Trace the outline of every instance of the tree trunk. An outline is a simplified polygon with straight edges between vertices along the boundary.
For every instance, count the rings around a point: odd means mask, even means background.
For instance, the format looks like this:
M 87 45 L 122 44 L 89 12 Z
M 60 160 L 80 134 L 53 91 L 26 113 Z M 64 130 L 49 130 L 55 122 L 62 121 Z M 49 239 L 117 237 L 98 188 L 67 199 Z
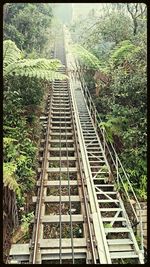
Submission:
M 6 20 L 7 14 L 7 4 L 8 6 L 7 2 L 5 5 L 4 3 L 3 10 L 3 22 L 7 21 Z
M 133 20 L 134 28 L 134 32 L 133 30 L 134 37 L 137 33 L 137 28 L 138 26 L 136 18 Z

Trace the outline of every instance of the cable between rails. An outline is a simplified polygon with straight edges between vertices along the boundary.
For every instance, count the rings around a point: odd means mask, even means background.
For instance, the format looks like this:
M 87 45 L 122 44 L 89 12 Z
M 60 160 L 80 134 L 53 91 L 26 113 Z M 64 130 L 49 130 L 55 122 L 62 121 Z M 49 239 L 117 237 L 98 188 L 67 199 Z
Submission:
M 66 149 L 67 165 L 67 172 L 68 184 L 68 188 L 69 202 L 70 218 L 70 230 L 71 238 L 72 254 L 72 260 L 74 265 L 74 250 L 73 235 L 73 230 L 72 219 L 71 204 L 71 200 L 70 185 L 70 179 L 69 168 L 69 164 L 68 149 L 67 134 L 66 125 L 67 127 L 66 119 L 66 115 L 65 118 L 65 126 L 66 142 Z M 69 103 L 70 105 L 70 100 Z M 67 89 L 68 91 L 68 88 Z M 69 94 L 68 95 L 69 97 Z
M 60 150 L 59 156 L 60 160 L 59 161 L 59 180 L 60 178 L 59 183 L 59 204 L 60 202 L 59 207 L 59 221 L 60 231 L 59 240 L 60 256 L 60 265 L 62 262 L 62 241 L 61 243 L 62 239 L 61 241 L 62 237 L 62 230 L 61 215 L 62 215 L 61 212 L 62 214 L 61 206 L 62 202 L 61 204 L 61 110 L 59 114 L 60 115 L 59 124 L 59 139 L 60 137 L 59 148 L 60 149 L 59 152 Z M 60 87 L 59 90 L 59 95 L 60 111 L 61 109 L 61 102 L 60 91 Z

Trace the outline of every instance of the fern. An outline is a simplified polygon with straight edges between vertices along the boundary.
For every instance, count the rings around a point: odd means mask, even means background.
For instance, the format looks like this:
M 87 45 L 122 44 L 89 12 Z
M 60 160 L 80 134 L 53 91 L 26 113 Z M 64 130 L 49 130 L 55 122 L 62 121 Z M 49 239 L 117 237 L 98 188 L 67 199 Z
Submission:
M 127 60 L 131 59 L 134 55 L 135 53 L 139 52 L 139 51 L 141 48 L 134 45 L 128 40 L 127 40 L 120 42 L 115 48 L 111 56 L 111 60 L 115 63 L 120 63 L 124 60 L 127 59 Z
M 105 129 L 107 134 L 106 137 L 107 141 L 113 142 L 113 135 L 115 135 L 120 136 L 121 134 L 122 127 L 123 125 L 121 124 L 127 120 L 124 118 L 116 117 L 118 118 L 110 118 L 106 121 L 108 122 L 102 122 L 100 123 L 100 127 L 104 128 Z
M 5 40 L 3 43 L 3 61 L 4 67 L 9 65 L 10 64 L 11 64 L 21 59 L 22 58 L 22 54 L 20 50 L 19 50 L 14 42 L 10 40 Z
M 83 47 L 81 45 L 77 44 L 71 46 L 72 53 L 76 55 L 81 61 L 83 63 L 86 65 L 89 65 L 95 69 L 100 70 L 101 68 L 101 63 L 98 58 Z
M 20 195 L 20 189 L 18 183 L 16 181 L 15 176 L 15 172 L 17 168 L 17 165 L 11 162 L 7 162 L 9 163 L 3 163 L 3 180 L 4 186 L 8 186 L 10 190 L 13 190 L 19 197 Z
M 57 79 L 61 80 L 69 78 L 67 77 L 69 76 L 59 73 L 59 68 L 63 66 L 60 61 L 56 59 L 52 59 L 48 60 L 44 58 L 32 59 L 22 59 L 23 56 L 21 51 L 19 50 L 15 44 L 15 43 L 10 40 L 5 40 L 4 43 L 3 48 L 4 46 L 3 52 L 4 50 L 3 62 L 4 66 L 3 70 L 4 76 L 20 76 L 31 77 L 29 78 L 35 77 L 39 79 L 49 80 L 51 81 Z
M 10 76 L 23 76 L 31 78 L 34 77 L 38 79 L 42 79 L 52 81 L 56 79 L 63 80 L 67 78 L 67 76 L 58 72 L 50 70 L 39 69 L 35 67 L 35 68 L 26 67 L 24 68 L 20 68 L 16 69 L 9 73 Z
M 17 141 L 17 140 L 9 137 L 5 137 L 3 138 L 3 142 L 4 148 L 5 148 L 11 144 L 15 141 Z M 11 130 L 11 127 L 7 127 L 10 128 Z
M 136 189 L 137 192 L 141 199 L 143 199 L 145 202 L 147 199 L 147 176 L 145 175 L 141 175 L 140 183 L 140 187 Z

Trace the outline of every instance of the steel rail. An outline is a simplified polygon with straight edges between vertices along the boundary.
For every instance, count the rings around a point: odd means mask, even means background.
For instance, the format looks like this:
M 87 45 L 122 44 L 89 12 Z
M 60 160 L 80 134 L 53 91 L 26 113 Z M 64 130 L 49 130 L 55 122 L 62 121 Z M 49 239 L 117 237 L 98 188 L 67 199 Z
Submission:
M 69 167 L 68 150 L 67 133 L 66 126 L 67 128 L 66 118 L 65 116 L 65 125 L 66 141 L 66 149 L 67 165 L 67 170 L 68 186 L 69 203 L 70 213 L 70 227 L 71 239 L 72 255 L 73 265 L 74 263 L 74 254 L 73 237 L 73 231 L 72 220 L 71 207 L 71 203 L 70 186 Z M 59 215 L 60 221 L 60 253 L 60 263 L 62 263 L 62 254 L 61 256 L 62 246 L 61 241 L 62 237 L 62 233 L 61 216 L 61 193 L 62 195 L 61 188 L 61 170 L 60 173 L 60 195 L 59 193 L 60 199 L 60 217 Z M 61 167 L 61 135 L 62 137 L 61 132 L 61 116 L 60 116 L 59 120 L 60 124 L 60 169 Z M 61 104 L 61 99 L 60 92 L 61 86 L 60 84 L 59 93 L 59 98 Z M 64 56 L 63 51 L 59 51 L 63 58 Z M 62 112 L 62 111 L 58 114 L 61 115 Z M 65 110 L 65 106 L 63 109 Z M 63 97 L 62 98 L 63 100 Z
M 62 262 L 62 245 L 61 241 L 62 237 L 62 231 L 61 216 L 62 215 L 61 212 L 62 214 L 61 207 L 62 204 L 61 199 L 61 117 L 60 115 L 59 124 L 59 133 L 60 137 L 58 138 L 60 138 L 59 147 L 60 150 L 59 153 L 60 151 L 59 155 L 60 159 L 59 166 L 59 179 L 60 177 L 59 184 L 59 225 L 60 229 L 59 234 L 60 232 L 59 237 L 59 244 L 60 248 L 59 249 L 60 253 L 59 251 L 60 255 L 60 265 Z M 61 103 L 60 90 L 59 88 L 59 101 L 60 99 L 59 103 Z
M 39 243 L 38 244 L 39 239 L 39 235 L 41 220 L 41 215 L 43 196 L 44 184 L 44 180 L 47 170 L 46 172 L 47 167 L 48 157 L 49 137 L 50 133 L 50 128 L 51 120 L 50 122 L 51 116 L 51 111 L 53 92 L 53 82 L 51 82 L 51 89 L 52 87 L 51 95 L 51 99 L 50 104 L 48 108 L 49 109 L 47 121 L 48 121 L 47 126 L 45 137 L 46 141 L 45 147 L 45 151 L 43 153 L 43 157 L 41 169 L 40 178 L 40 182 L 41 186 L 38 189 L 38 193 L 36 207 L 35 215 L 35 219 L 33 231 L 33 237 L 31 242 L 31 246 L 30 261 L 32 264 L 36 264 L 37 259 L 37 255 Z M 54 56 L 55 58 L 56 50 L 56 45 L 54 45 Z M 39 198 L 39 203 L 38 201 Z
M 73 239 L 73 229 L 72 220 L 71 205 L 71 201 L 70 186 L 70 180 L 69 169 L 69 165 L 68 152 L 68 148 L 67 135 L 68 134 L 66 134 L 66 150 L 67 164 L 67 170 L 68 186 L 69 201 L 70 215 L 70 228 L 71 238 L 72 254 L 72 260 L 74 265 L 74 254 Z M 65 133 L 66 133 L 68 133 L 67 132 L 66 127 L 66 115 L 65 118 Z
M 33 258 L 32 263 L 36 265 L 37 259 L 37 253 L 39 234 L 40 226 L 41 208 L 43 193 L 44 178 L 46 173 L 47 162 L 48 154 L 49 134 L 50 130 L 50 125 L 51 119 L 50 121 L 51 112 L 51 108 L 50 111 L 48 115 L 48 122 L 46 136 L 46 147 L 44 152 L 44 156 L 42 164 L 42 171 L 40 176 L 41 186 L 39 190 L 40 191 L 39 202 L 38 204 L 37 202 L 38 210 L 36 213 L 38 213 L 37 218 L 36 231 L 34 241 L 34 245 Z M 80 173 L 81 174 L 82 184 L 82 191 L 84 195 L 83 197 L 87 216 L 87 223 L 90 237 L 91 253 L 92 251 L 93 262 L 96 263 L 96 259 L 95 250 L 92 233 L 90 218 L 90 214 L 87 201 L 87 196 L 85 191 L 84 180 L 82 172 L 82 168 L 80 160 L 79 162 L 78 160 Z M 60 246 L 60 263 L 62 263 L 62 258 L 61 251 L 62 247 L 61 240 L 62 229 L 61 220 L 61 132 L 61 115 L 60 117 L 60 125 L 59 129 L 60 139 L 60 148 L 59 146 L 60 152 L 59 156 L 60 158 L 60 168 L 59 172 L 60 180 L 59 188 L 60 196 L 59 194 L 60 200 L 60 213 L 59 211 L 60 219 L 60 234 L 59 238 Z M 72 238 L 73 231 L 72 227 L 71 206 L 70 191 L 69 170 L 69 166 L 67 166 L 68 185 L 69 195 L 70 214 L 71 232 L 72 252 L 73 259 L 73 263 L 74 263 L 73 242 L 73 236 Z M 67 156 L 67 163 L 69 163 L 68 158 L 68 145 L 66 141 Z M 75 141 L 76 139 L 76 149 L 77 147 L 77 133 L 74 131 L 74 134 L 76 136 Z M 73 112 L 72 107 L 70 102 L 70 104 L 72 115 L 72 119 L 73 117 Z M 68 89 L 68 93 L 71 101 L 71 94 L 69 90 Z M 66 132 L 66 117 L 65 119 L 65 134 Z M 53 96 L 52 94 L 51 100 L 51 104 L 52 104 Z M 73 122 L 73 128 L 75 129 L 75 126 Z M 59 97 L 60 95 L 60 89 L 59 91 Z M 66 136 L 66 140 L 67 140 L 67 134 Z M 60 100 L 61 103 L 61 97 L 59 100 Z
M 86 103 L 88 107 L 89 113 L 92 117 L 94 125 L 99 128 L 99 125 L 97 123 L 97 119 L 96 114 L 97 116 L 96 109 L 93 102 L 92 103 L 90 95 L 85 87 L 81 79 L 80 79 L 82 86 L 82 91 L 85 97 Z M 131 233 L 132 237 L 135 242 L 134 241 L 135 248 L 137 252 L 139 255 L 139 261 L 140 259 L 142 263 L 142 260 L 139 249 L 137 245 L 137 243 L 133 234 L 133 230 Z M 118 170 L 118 166 L 115 165 L 117 174 L 117 182 L 120 178 L 120 181 L 123 182 L 123 180 L 121 180 L 122 176 L 121 178 L 119 171 Z M 133 194 L 136 199 L 136 195 L 134 194 L 132 189 L 133 189 L 129 180 L 128 181 L 128 177 L 126 177 L 126 181 L 127 180 Z M 131 202 L 127 191 L 125 190 L 126 195 L 129 200 L 132 209 L 132 207 L 133 207 Z M 104 139 L 103 145 L 103 149 L 105 152 L 105 147 L 106 143 Z M 119 166 L 120 168 L 120 165 L 123 170 L 123 165 L 122 167 L 119 161 L 118 160 L 116 164 L 118 164 L 119 162 Z M 129 227 L 131 225 L 129 221 L 127 219 Z M 134 214 L 134 215 L 137 220 L 137 217 L 135 213 Z M 103 133 L 101 132 L 102 137 L 103 137 Z M 81 73 L 78 73 L 78 75 L 81 75 Z M 123 205 L 122 208 L 124 211 Z M 142 238 L 141 236 L 141 240 L 142 242 Z M 88 95 L 89 94 L 89 97 Z M 134 210 L 133 211 L 134 213 Z
M 69 167 L 68 151 L 67 133 L 66 126 L 67 128 L 66 119 L 66 115 L 65 117 L 65 125 L 66 141 L 66 150 L 67 166 L 67 171 L 68 185 L 68 189 L 69 201 L 70 217 L 70 229 L 71 239 L 72 255 L 72 260 L 74 265 L 74 252 L 73 237 L 73 229 L 72 220 L 71 205 L 71 199 L 70 186 L 70 182 Z M 65 50 L 64 52 L 64 36 L 62 33 L 63 39 L 62 44 L 63 48 L 62 55 L 64 62 L 65 67 L 66 65 L 66 58 L 64 54 Z M 67 91 L 68 90 L 69 93 L 68 86 L 67 87 Z M 66 80 L 67 85 L 68 85 L 68 84 Z M 68 96 L 69 96 L 69 94 L 68 92 Z
M 49 136 L 50 130 L 50 126 L 51 108 L 49 111 L 48 117 L 48 121 L 46 135 L 46 139 L 45 150 L 44 152 L 41 170 L 40 179 L 39 178 L 41 186 L 40 187 L 38 190 L 38 194 L 36 206 L 35 219 L 34 227 L 33 232 L 33 238 L 31 246 L 31 250 L 34 250 L 32 251 L 31 252 L 31 258 L 32 264 L 36 264 L 37 256 L 38 245 L 40 226 L 41 222 L 40 220 L 41 216 L 42 204 L 43 193 L 44 185 L 44 179 L 46 174 L 47 162 L 48 154 Z M 53 82 L 52 84 L 52 93 L 53 91 Z M 51 98 L 51 104 L 52 102 L 52 96 Z M 38 201 L 39 198 L 39 203 Z M 33 249 L 32 247 L 33 244 Z

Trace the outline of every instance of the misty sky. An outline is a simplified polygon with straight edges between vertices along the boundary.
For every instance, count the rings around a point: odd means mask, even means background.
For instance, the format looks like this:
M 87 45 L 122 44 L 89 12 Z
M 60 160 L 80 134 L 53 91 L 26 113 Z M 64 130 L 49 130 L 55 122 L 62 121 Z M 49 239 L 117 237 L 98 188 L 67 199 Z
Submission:
M 66 13 L 67 9 L 67 5 L 68 7 L 68 11 L 71 6 L 72 6 L 73 12 L 73 19 L 75 19 L 79 16 L 83 16 L 84 17 L 88 14 L 90 10 L 95 9 L 95 11 L 99 11 L 104 4 L 102 3 L 53 3 L 53 6 L 56 7 L 57 11 L 59 8 L 59 12 L 62 13 Z

